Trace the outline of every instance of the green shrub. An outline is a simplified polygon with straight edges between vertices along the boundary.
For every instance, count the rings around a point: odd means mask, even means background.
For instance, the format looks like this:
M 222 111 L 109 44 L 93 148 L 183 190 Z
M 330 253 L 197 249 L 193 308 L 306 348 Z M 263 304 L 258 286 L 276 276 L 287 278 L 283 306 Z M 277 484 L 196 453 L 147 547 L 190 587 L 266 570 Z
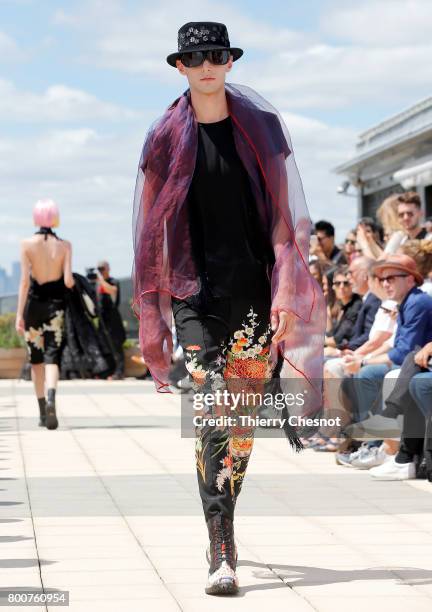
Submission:
M 138 346 L 138 344 L 137 340 L 133 339 L 126 339 L 123 344 L 123 349 L 134 348 Z
M 23 338 L 19 336 L 15 329 L 15 323 L 16 315 L 13 313 L 7 313 L 0 316 L 0 348 L 4 348 L 6 349 L 13 348 L 17 348 L 25 346 Z

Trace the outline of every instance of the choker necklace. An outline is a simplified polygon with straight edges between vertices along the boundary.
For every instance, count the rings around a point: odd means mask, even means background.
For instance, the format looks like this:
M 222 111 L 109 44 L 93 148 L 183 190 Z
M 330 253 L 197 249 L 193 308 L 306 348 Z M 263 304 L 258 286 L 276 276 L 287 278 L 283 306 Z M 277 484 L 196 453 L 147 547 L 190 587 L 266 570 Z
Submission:
M 48 235 L 53 235 L 57 240 L 59 239 L 55 232 L 52 231 L 52 228 L 48 227 L 42 227 L 34 234 L 40 234 L 45 235 L 44 241 L 45 240 L 46 242 Z

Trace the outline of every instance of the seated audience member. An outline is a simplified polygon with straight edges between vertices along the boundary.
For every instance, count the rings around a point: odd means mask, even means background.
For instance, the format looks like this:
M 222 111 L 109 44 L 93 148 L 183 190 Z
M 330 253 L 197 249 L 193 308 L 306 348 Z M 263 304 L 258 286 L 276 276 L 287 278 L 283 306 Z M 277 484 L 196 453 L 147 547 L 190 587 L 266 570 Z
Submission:
M 357 241 L 356 236 L 356 230 L 351 230 L 347 235 L 344 242 L 343 252 L 346 260 L 349 265 L 356 255 L 355 249 Z
M 357 381 L 355 385 L 355 394 L 350 393 L 350 399 L 354 406 L 355 421 L 361 421 L 367 417 L 369 411 L 380 411 L 380 394 L 384 377 L 392 369 L 400 367 L 407 354 L 416 348 L 432 341 L 432 298 L 420 290 L 417 286 L 422 284 L 423 279 L 419 272 L 413 259 L 405 255 L 393 255 L 378 263 L 374 268 L 375 273 L 386 292 L 388 298 L 396 301 L 399 305 L 399 311 L 393 348 L 379 355 L 371 357 L 367 356 L 362 359 L 360 371 L 353 376 Z
M 332 264 L 328 264 L 321 262 L 317 258 L 309 260 L 309 269 L 312 276 L 316 279 L 320 286 L 324 289 L 323 287 L 324 281 L 324 277 L 330 268 L 333 267 Z M 328 288 L 326 286 L 326 291 Z
M 365 217 L 359 220 L 356 230 L 357 243 L 365 256 L 376 260 L 382 256 L 383 252 L 383 242 L 384 232 L 381 226 L 369 217 Z
M 384 240 L 384 232 L 383 228 L 380 223 L 376 221 L 371 217 L 364 217 L 359 220 L 356 232 L 361 227 L 366 235 L 374 240 L 378 244 L 382 245 Z
M 432 240 L 422 239 L 424 240 L 410 240 L 405 242 L 400 248 L 399 252 L 410 256 L 416 261 L 417 267 L 424 280 L 423 284 L 419 288 L 426 293 L 432 296 Z
M 396 329 L 396 325 L 398 306 L 395 301 L 386 299 L 386 294 L 375 274 L 372 266 L 368 280 L 370 292 L 381 300 L 380 305 L 375 315 L 368 339 L 359 347 L 353 351 L 346 351 L 343 357 L 338 361 L 341 367 L 336 367 L 330 362 L 332 372 L 337 376 L 349 375 L 358 371 L 361 362 L 364 357 L 379 351 L 383 352 L 386 346 L 388 351 L 393 346 Z
M 377 260 L 382 259 L 388 254 L 395 254 L 407 240 L 431 239 L 431 235 L 421 224 L 422 213 L 420 196 L 415 192 L 409 192 L 401 194 L 394 194 L 383 201 L 377 211 L 377 218 L 382 223 L 384 243 L 378 238 L 379 226 L 374 224 L 373 219 L 365 223 L 365 219 L 360 220 L 357 230 L 357 242 L 364 255 Z
M 327 309 L 327 321 L 326 332 L 330 332 L 339 314 L 340 310 L 340 306 L 337 300 L 333 285 L 333 269 L 329 269 L 331 270 L 325 272 L 323 276 L 322 283 L 323 293 L 326 301 Z
M 353 329 L 353 333 L 351 339 L 347 342 L 343 348 L 349 350 L 354 351 L 364 344 L 368 339 L 376 314 L 381 302 L 379 298 L 370 291 L 369 284 L 369 277 L 371 273 L 373 261 L 365 257 L 356 257 L 349 266 L 348 273 L 352 287 L 352 290 L 362 298 L 362 305 L 360 309 Z
M 370 471 L 371 476 L 380 480 L 404 480 L 416 478 L 416 467 L 421 461 L 424 455 L 428 479 L 432 482 L 432 369 L 429 365 L 432 355 L 432 342 L 428 342 L 420 351 L 413 351 L 406 356 L 402 365 L 401 372 L 392 392 L 385 402 L 386 408 L 384 413 L 399 414 L 404 414 L 403 427 L 399 450 L 396 455 Z
M 333 265 L 333 267 L 347 263 L 343 251 L 336 246 L 335 241 L 335 230 L 333 224 L 323 220 L 315 223 L 315 228 L 316 242 L 312 242 L 310 252 L 310 256 L 316 256 L 320 262 Z
M 421 203 L 420 196 L 415 192 L 411 191 L 406 193 L 401 194 L 398 198 L 398 217 L 405 234 L 402 244 L 407 240 L 411 240 L 415 239 L 419 240 L 427 238 L 427 230 L 421 225 L 422 217 Z
M 372 269 L 373 260 L 362 257 L 358 257 L 353 260 L 348 269 L 348 276 L 351 282 L 352 290 L 363 299 L 353 328 L 353 334 L 350 340 L 342 344 L 342 348 L 337 349 L 337 355 L 341 356 L 353 352 L 367 342 L 381 300 L 371 293 L 369 286 L 370 278 L 373 274 Z M 305 446 L 312 446 L 317 450 L 323 450 L 334 451 L 338 449 L 340 439 L 327 437 L 321 430 L 312 440 L 305 444 Z M 328 413 L 330 409 L 334 411 L 336 416 L 341 416 L 341 412 L 346 412 L 334 396 L 338 396 L 339 381 L 335 384 L 328 383 L 325 395 L 330 406 L 325 410 L 326 416 L 331 417 Z M 340 357 L 327 360 L 324 372 L 325 386 L 328 379 L 339 378 L 343 376 L 344 372 Z M 337 365 L 337 370 L 333 370 L 333 364 Z
M 385 246 L 383 252 L 379 254 L 378 259 L 384 258 L 386 254 L 395 254 L 405 236 L 403 229 L 398 217 L 399 193 L 395 193 L 386 198 L 377 209 L 376 214 L 377 219 L 382 225 L 384 232 L 384 242 Z
M 353 292 L 351 283 L 349 279 L 348 270 L 348 266 L 341 266 L 335 269 L 333 276 L 333 287 L 339 307 L 336 319 L 332 324 L 331 329 L 327 332 L 325 340 L 325 355 L 330 356 L 339 355 L 339 349 L 346 346 L 352 336 L 355 322 L 359 311 L 362 305 L 362 300 L 360 296 Z

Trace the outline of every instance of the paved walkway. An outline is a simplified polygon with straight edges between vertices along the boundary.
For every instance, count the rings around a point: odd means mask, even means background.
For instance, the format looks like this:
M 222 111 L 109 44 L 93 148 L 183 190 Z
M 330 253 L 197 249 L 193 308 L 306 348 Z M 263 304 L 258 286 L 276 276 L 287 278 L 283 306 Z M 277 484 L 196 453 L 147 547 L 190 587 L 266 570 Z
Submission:
M 0 593 L 13 589 L 69 590 L 69 610 L 94 612 L 251 611 L 271 607 L 272 611 L 366 612 L 430 612 L 432 608 L 432 485 L 426 481 L 380 483 L 373 481 L 367 473 L 336 466 L 333 455 L 306 451 L 296 456 L 282 439 L 258 438 L 237 510 L 236 533 L 239 546 L 239 577 L 242 587 L 238 598 L 223 600 L 203 594 L 207 569 L 204 555 L 206 533 L 194 475 L 193 440 L 179 437 L 179 396 L 154 394 L 152 382 L 129 381 L 108 383 L 99 381 L 61 382 L 58 404 L 60 428 L 53 432 L 37 427 L 37 410 L 30 383 L 0 380 Z M 58 610 L 51 605 L 13 609 Z

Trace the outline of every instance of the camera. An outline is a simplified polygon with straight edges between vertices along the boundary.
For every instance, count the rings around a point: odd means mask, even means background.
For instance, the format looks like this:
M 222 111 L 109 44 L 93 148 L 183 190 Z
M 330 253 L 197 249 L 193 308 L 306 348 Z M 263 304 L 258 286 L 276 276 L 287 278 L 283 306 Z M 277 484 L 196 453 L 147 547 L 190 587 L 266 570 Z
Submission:
M 105 267 L 103 266 L 99 266 L 97 267 L 92 267 L 86 268 L 86 276 L 89 281 L 94 283 L 98 280 L 98 276 L 97 271 L 101 274 L 105 271 Z
M 97 281 L 98 276 L 96 272 L 96 268 L 92 267 L 88 267 L 90 268 L 86 268 L 86 277 L 89 281 L 94 283 L 95 282 Z

